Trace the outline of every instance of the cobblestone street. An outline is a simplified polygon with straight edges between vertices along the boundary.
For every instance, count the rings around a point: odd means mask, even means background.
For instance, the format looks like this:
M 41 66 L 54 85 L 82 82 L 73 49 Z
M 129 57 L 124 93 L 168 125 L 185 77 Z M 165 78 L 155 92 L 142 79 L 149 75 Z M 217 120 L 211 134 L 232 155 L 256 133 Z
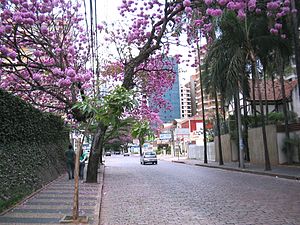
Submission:
M 218 225 L 296 225 L 300 224 L 300 185 L 299 181 L 216 169 L 159 161 L 157 165 L 140 165 L 138 157 L 106 156 L 102 207 L 100 219 L 102 225 L 147 224 L 183 224 Z

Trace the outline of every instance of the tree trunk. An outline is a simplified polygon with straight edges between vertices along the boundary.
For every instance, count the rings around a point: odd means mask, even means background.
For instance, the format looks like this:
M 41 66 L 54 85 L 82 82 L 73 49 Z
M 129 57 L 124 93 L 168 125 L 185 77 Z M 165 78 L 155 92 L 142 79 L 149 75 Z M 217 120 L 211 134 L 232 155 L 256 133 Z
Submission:
M 238 156 L 238 159 L 239 159 L 240 159 L 240 153 L 239 136 L 239 125 L 238 118 L 239 120 L 238 109 L 239 107 L 237 102 L 239 98 L 238 99 L 238 94 L 234 94 L 234 105 L 235 111 L 234 109 L 235 117 L 235 123 L 236 131 L 235 129 L 236 133 L 236 144 Z M 241 161 L 239 160 L 237 161 L 239 161 L 239 167 L 241 167 Z
M 265 69 L 264 67 L 263 72 L 264 88 L 265 103 L 266 111 L 266 124 L 268 124 L 268 120 L 269 120 L 268 116 L 269 110 L 268 103 L 267 88 L 266 73 Z
M 261 97 L 260 87 L 259 87 L 259 91 L 258 89 L 259 95 L 260 108 L 261 114 L 262 131 L 263 137 L 264 148 L 265 162 L 265 169 L 266 171 L 271 170 L 271 168 L 269 156 L 267 140 L 266 132 L 265 121 L 264 116 L 263 105 Z M 260 85 L 258 83 L 258 86 L 260 86 Z
M 236 103 L 237 109 L 237 113 L 238 133 L 239 152 L 239 164 L 241 168 L 245 168 L 244 161 L 244 151 L 243 136 L 242 127 L 241 116 L 240 101 L 239 92 L 237 89 L 236 94 L 236 98 L 237 102 Z
M 243 123 L 244 127 L 244 132 L 242 133 L 244 133 L 243 137 L 245 153 L 245 160 L 249 162 L 250 160 L 250 156 L 248 140 L 248 119 L 247 121 L 248 116 L 247 105 L 246 97 L 244 95 L 243 99 L 244 113 L 244 118 L 245 118 Z
M 280 63 L 282 64 L 280 67 L 281 71 L 280 72 L 280 78 L 281 90 L 282 94 L 283 108 L 285 126 L 285 137 L 288 141 L 290 139 L 290 135 L 288 126 L 289 126 L 287 105 L 287 100 L 285 90 L 284 77 L 283 79 L 284 67 L 283 62 Z M 291 146 L 289 142 L 286 142 L 287 154 L 288 164 L 291 164 L 292 162 Z
M 79 171 L 80 157 L 82 150 L 81 151 L 82 147 L 80 140 L 77 140 L 78 146 L 78 150 L 76 154 L 75 161 L 75 166 L 74 173 L 75 171 L 74 181 L 75 185 L 74 186 L 74 196 L 73 203 L 72 218 L 75 222 L 78 218 L 79 214 Z
M 257 127 L 257 119 L 256 121 L 257 115 L 256 110 L 256 106 L 255 99 L 256 101 L 255 90 L 255 86 L 256 80 L 255 82 L 255 78 L 252 74 L 252 114 L 253 114 L 255 119 L 254 124 L 255 122 L 255 127 Z M 252 64 L 252 66 L 252 72 L 254 69 Z
M 264 148 L 265 164 L 265 169 L 266 171 L 271 170 L 271 168 L 269 156 L 267 140 L 265 122 L 264 110 L 263 105 L 260 84 L 259 80 L 258 79 L 256 83 L 257 87 L 259 100 L 261 115 L 262 131 Z M 256 58 L 253 52 L 252 52 L 251 56 L 252 64 L 252 74 L 255 79 L 256 79 L 257 72 L 256 63 Z
M 273 75 L 272 76 L 272 84 L 273 98 L 275 102 L 275 111 L 278 112 L 278 106 L 276 98 L 275 85 L 274 79 L 275 79 Z
M 142 156 L 142 152 L 143 140 L 139 138 L 139 149 L 140 153 L 139 151 L 140 155 L 141 156 Z
M 99 162 L 101 160 L 102 163 L 102 155 L 103 143 L 105 134 L 108 127 L 103 124 L 100 122 L 99 121 L 97 128 L 96 133 L 93 139 L 92 146 L 90 151 L 89 164 L 88 162 L 87 173 L 87 177 L 86 182 L 91 183 L 97 183 L 97 179 Z
M 218 144 L 219 160 L 219 165 L 223 165 L 223 163 L 224 165 L 222 152 L 221 137 L 220 120 L 219 115 L 219 107 L 217 95 L 217 92 L 215 91 L 215 99 L 216 115 L 217 124 L 218 138 Z

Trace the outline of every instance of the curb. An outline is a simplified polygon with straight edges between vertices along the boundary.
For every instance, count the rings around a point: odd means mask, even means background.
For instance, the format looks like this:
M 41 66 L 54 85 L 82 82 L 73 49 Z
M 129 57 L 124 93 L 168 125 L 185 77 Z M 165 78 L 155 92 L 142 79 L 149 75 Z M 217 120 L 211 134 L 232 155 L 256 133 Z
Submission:
M 99 166 L 101 167 L 98 170 L 98 183 L 100 183 L 99 192 L 99 205 L 97 221 L 95 221 L 96 223 L 94 224 L 100 225 L 101 221 L 100 219 L 102 218 L 100 217 L 101 213 L 102 201 L 103 194 L 104 178 L 105 166 L 104 164 Z
M 268 172 L 258 171 L 243 169 L 226 167 L 211 165 L 197 164 L 190 164 L 183 161 L 170 160 L 174 163 L 179 163 L 189 165 L 200 166 L 208 168 L 213 168 L 225 170 L 239 172 L 252 174 L 263 175 L 280 178 L 290 179 L 295 180 L 300 180 L 300 177 L 296 176 L 283 174 Z

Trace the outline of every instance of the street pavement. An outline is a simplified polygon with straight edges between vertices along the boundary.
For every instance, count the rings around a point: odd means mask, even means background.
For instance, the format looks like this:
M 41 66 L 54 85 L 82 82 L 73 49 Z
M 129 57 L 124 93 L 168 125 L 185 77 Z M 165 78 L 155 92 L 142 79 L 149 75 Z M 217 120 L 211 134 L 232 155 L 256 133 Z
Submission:
M 173 159 L 160 160 L 157 165 L 140 165 L 138 157 L 111 156 L 106 158 L 106 162 L 100 220 L 101 225 L 159 224 L 214 225 L 300 225 L 300 181 L 295 179 L 285 179 L 274 176 L 263 176 L 259 174 L 243 173 L 230 170 L 224 170 L 197 166 L 185 163 L 170 163 Z
M 132 156 L 128 157 L 118 156 L 106 157 L 105 168 L 101 166 L 98 184 L 88 184 L 80 181 L 79 208 L 79 216 L 89 216 L 88 224 L 96 225 L 141 224 L 166 224 L 241 225 L 300 225 L 300 167 L 288 166 L 282 166 L 272 167 L 272 171 L 265 171 L 262 166 L 247 164 L 245 169 L 238 168 L 236 163 L 227 164 L 220 166 L 215 162 L 210 162 L 206 164 L 199 160 L 191 160 L 181 157 L 160 156 L 158 165 L 149 165 L 143 166 L 139 164 L 139 157 Z M 0 224 L 20 224 L 24 225 L 35 224 L 59 224 L 64 215 L 72 215 L 74 180 L 68 181 L 66 173 L 9 210 L 0 215 Z M 100 214 L 100 205 L 102 205 Z
M 66 216 L 72 216 L 74 189 L 74 180 L 69 180 L 67 174 L 64 174 L 57 179 L 43 187 L 43 188 L 36 192 L 14 207 L 0 215 L 0 224 L 3 225 L 5 224 L 10 225 L 12 224 L 17 225 L 50 224 L 63 224 L 59 222 Z M 99 221 L 99 215 L 101 199 L 101 191 L 103 183 L 103 171 L 104 167 L 102 165 L 102 170 L 100 167 L 98 183 L 92 184 L 86 183 L 79 179 L 79 216 L 88 217 L 88 224 L 94 225 L 98 225 Z M 72 225 L 76 223 L 68 223 Z

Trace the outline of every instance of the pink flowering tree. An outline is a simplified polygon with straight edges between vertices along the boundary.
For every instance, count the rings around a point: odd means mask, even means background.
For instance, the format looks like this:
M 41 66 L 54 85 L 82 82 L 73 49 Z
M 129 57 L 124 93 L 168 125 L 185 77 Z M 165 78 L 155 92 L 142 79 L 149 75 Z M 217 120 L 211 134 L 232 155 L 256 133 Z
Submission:
M 89 49 L 85 30 L 80 25 L 83 19 L 78 12 L 80 5 L 74 1 L 68 1 L 46 0 L 38 1 L 2 0 L 0 4 L 1 9 L 0 14 L 1 19 L 0 26 L 0 88 L 4 89 L 11 92 L 44 111 L 57 112 L 63 115 L 68 114 L 80 121 L 85 119 L 76 109 L 71 108 L 91 87 L 91 80 L 92 76 L 86 65 L 88 58 Z

